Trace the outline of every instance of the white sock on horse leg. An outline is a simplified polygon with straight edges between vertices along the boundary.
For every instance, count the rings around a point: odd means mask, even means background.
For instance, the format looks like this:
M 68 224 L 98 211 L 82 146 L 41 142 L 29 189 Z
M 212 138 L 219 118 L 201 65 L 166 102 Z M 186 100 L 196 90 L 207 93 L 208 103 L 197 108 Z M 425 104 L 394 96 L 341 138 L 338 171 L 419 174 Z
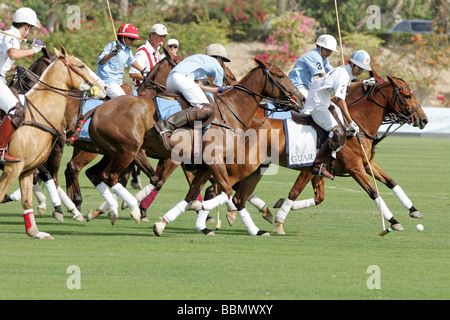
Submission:
M 250 195 L 247 201 L 248 201 L 253 205 L 261 212 L 262 212 L 267 205 L 266 204 L 263 200 L 258 197 L 257 197 L 254 193 Z
M 61 200 L 58 194 L 57 189 L 55 183 L 53 179 L 51 179 L 44 182 L 46 188 L 49 194 L 51 202 L 52 202 L 53 206 L 53 207 L 60 206 L 61 204 Z
M 67 195 L 63 189 L 62 190 L 61 186 L 58 186 L 57 190 L 56 188 L 59 198 L 60 198 L 62 203 L 69 212 L 73 212 L 76 208 L 75 204 L 73 202 Z
M 105 200 L 107 202 L 109 209 L 113 210 L 117 210 L 118 208 L 118 202 L 117 200 L 110 191 L 107 185 L 103 182 L 100 183 L 100 184 L 96 186 L 96 188 Z
M 183 200 L 180 202 L 174 207 L 166 213 L 163 217 L 166 222 L 169 223 L 173 222 L 180 214 L 184 212 L 188 204 L 185 200 Z
M 209 213 L 209 211 L 201 210 L 199 210 L 197 214 L 197 220 L 196 218 L 195 228 L 199 231 L 200 231 L 206 228 L 206 220 Z
M 46 201 L 46 197 L 41 188 L 39 184 L 40 183 L 37 183 L 33 185 L 33 191 L 39 203 L 45 203 Z M 20 200 L 21 198 L 17 199 Z
M 216 207 L 217 207 L 223 204 L 228 200 L 231 200 L 223 191 L 220 195 L 210 200 L 203 201 L 202 206 L 203 204 L 203 209 L 207 211 L 210 211 Z
M 10 195 L 10 199 L 13 201 L 17 201 L 21 200 L 21 192 L 20 188 L 18 189 L 12 193 Z M 44 203 L 45 201 L 45 194 L 44 196 Z M 36 196 L 38 199 L 39 202 L 39 198 Z M 42 194 L 42 189 L 41 192 Z
M 237 211 L 237 209 L 232 200 L 233 199 L 228 199 L 226 202 L 227 207 L 228 211 Z
M 275 220 L 277 222 L 284 223 L 284 221 L 286 217 L 291 209 L 293 205 L 294 201 L 291 200 L 287 198 L 285 200 L 278 211 Z
M 379 197 L 374 200 L 375 203 L 379 210 L 381 205 L 381 210 L 385 220 L 389 221 L 393 216 L 393 215 L 383 200 L 380 195 Z
M 141 190 L 134 196 L 138 202 L 142 201 L 144 199 L 152 192 L 155 187 L 151 184 L 149 184 L 146 186 Z
M 400 186 L 398 185 L 391 189 L 405 208 L 410 209 L 413 205 L 413 203 L 411 201 Z
M 294 202 L 291 208 L 291 210 L 296 211 L 294 210 L 299 210 L 311 207 L 316 205 L 315 202 L 314 198 L 310 198 L 310 199 L 295 201 Z
M 115 191 L 113 192 L 115 193 L 126 202 L 129 208 L 132 208 L 138 205 L 138 202 L 136 198 L 125 188 L 123 186 L 121 183 L 118 183 L 112 187 L 111 190 Z
M 252 219 L 250 214 L 249 213 L 246 208 L 243 209 L 238 211 L 239 215 L 243 222 L 245 227 L 246 227 L 249 234 L 252 235 L 257 235 L 259 229 L 255 224 Z

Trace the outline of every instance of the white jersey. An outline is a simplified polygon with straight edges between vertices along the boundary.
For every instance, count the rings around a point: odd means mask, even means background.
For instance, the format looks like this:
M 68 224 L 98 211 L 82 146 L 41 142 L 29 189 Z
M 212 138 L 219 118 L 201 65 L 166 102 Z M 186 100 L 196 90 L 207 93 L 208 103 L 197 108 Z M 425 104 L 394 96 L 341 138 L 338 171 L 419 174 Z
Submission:
M 11 69 L 15 61 L 10 59 L 7 52 L 10 48 L 20 49 L 21 44 L 22 40 L 2 34 L 0 34 L 0 75 L 5 78 L 6 73 Z M 21 37 L 20 31 L 13 27 L 6 32 L 17 37 Z
M 148 72 L 162 59 L 166 56 L 165 55 L 154 49 L 151 44 L 147 40 L 144 45 L 139 47 L 135 54 L 135 58 L 139 65 L 143 68 Z M 140 73 L 138 70 L 133 67 L 130 67 L 129 74 L 133 74 Z M 137 80 L 133 80 L 136 86 L 140 85 L 141 81 Z

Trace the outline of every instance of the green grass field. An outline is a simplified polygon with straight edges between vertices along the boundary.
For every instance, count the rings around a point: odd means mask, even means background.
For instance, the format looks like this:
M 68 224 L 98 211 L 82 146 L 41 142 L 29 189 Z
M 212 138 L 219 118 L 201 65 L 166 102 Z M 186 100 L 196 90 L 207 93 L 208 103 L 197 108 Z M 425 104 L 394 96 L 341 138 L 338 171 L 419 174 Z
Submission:
M 409 217 L 408 212 L 385 185 L 378 184 L 381 194 L 394 215 L 406 229 L 401 232 L 392 232 L 384 237 L 377 236 L 382 229 L 380 215 L 374 203 L 351 178 L 340 178 L 326 182 L 326 201 L 319 206 L 302 211 L 291 212 L 285 222 L 286 236 L 250 237 L 239 219 L 232 228 L 225 220 L 226 206 L 220 206 L 222 228 L 211 238 L 194 229 L 195 213 L 186 212 L 177 220 L 167 226 L 162 237 L 156 237 L 152 230 L 153 223 L 185 196 L 187 186 L 184 176 L 178 168 L 161 191 L 149 211 L 150 222 L 137 225 L 130 216 L 129 209 L 119 212 L 119 219 L 113 227 L 105 215 L 87 223 L 75 222 L 68 213 L 62 225 L 51 216 L 51 204 L 48 199 L 46 217 L 40 218 L 36 211 L 38 228 L 53 235 L 56 241 L 41 241 L 30 239 L 25 235 L 20 203 L 0 204 L 0 299 L 148 299 L 189 300 L 194 299 L 231 300 L 352 299 L 450 299 L 449 285 L 450 235 L 449 231 L 450 193 L 449 180 L 450 138 L 397 137 L 386 138 L 379 146 L 376 158 L 381 167 L 399 183 L 425 218 L 420 221 Z M 281 168 L 277 175 L 264 177 L 255 192 L 271 206 L 281 197 L 286 197 L 297 175 L 295 171 Z M 99 205 L 103 200 L 82 172 L 83 214 Z M 271 232 L 275 227 L 262 219 L 256 209 L 247 204 L 257 226 Z M 70 266 L 78 266 L 80 273 L 80 289 L 69 289 L 68 282 L 71 278 Z M 374 275 L 378 277 L 380 289 L 369 289 L 368 284 Z M 308 186 L 301 198 L 310 198 L 313 193 Z M 63 169 L 71 154 L 69 147 L 64 156 Z M 419 233 L 414 226 L 421 222 L 426 229 Z M 65 190 L 64 173 L 61 169 L 60 178 Z M 378 267 L 378 273 L 371 273 L 370 265 Z

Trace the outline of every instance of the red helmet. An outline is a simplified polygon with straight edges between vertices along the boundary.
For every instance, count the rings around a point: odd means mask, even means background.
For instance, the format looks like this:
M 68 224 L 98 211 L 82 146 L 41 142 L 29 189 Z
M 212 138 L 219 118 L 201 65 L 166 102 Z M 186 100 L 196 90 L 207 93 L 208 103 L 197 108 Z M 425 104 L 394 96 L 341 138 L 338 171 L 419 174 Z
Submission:
M 123 36 L 137 39 L 141 40 L 143 39 L 139 37 L 138 32 L 138 28 L 132 24 L 125 24 L 121 26 L 120 26 L 118 30 L 118 36 Z

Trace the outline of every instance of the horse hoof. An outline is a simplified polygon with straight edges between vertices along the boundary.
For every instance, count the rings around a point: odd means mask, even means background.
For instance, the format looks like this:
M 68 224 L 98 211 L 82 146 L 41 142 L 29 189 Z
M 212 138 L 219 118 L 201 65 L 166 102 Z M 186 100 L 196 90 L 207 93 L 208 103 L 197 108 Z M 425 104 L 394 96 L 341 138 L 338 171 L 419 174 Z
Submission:
M 37 208 L 39 213 L 40 217 L 44 217 L 44 215 L 46 212 L 46 204 L 45 202 L 40 204 L 39 204 Z
M 35 235 L 31 237 L 37 239 L 42 240 L 54 240 L 54 239 L 50 234 L 43 232 L 39 232 Z
M 154 223 L 153 230 L 156 236 L 161 236 L 165 228 L 165 224 L 162 222 L 156 222 L 158 223 Z
M 62 223 L 64 222 L 64 217 L 62 213 L 55 211 L 53 213 L 53 217 L 58 221 Z
M 285 231 L 284 230 L 283 225 L 277 225 L 273 231 L 274 234 L 282 235 L 286 235 Z
M 75 221 L 80 222 L 86 222 L 84 218 L 81 213 L 74 215 L 73 218 Z
M 236 210 L 232 210 L 227 212 L 226 217 L 228 221 L 230 227 L 235 223 L 237 215 L 237 211 Z
M 208 229 L 209 228 L 205 228 L 201 230 L 204 234 L 204 235 L 209 236 L 214 236 L 215 234 L 213 231 Z
M 420 213 L 419 211 L 414 211 L 409 213 L 410 217 L 420 219 L 424 218 L 423 217 Z
M 402 231 L 404 230 L 403 226 L 399 223 L 397 223 L 392 225 L 391 224 L 391 228 L 394 230 L 398 231 Z
M 259 230 L 256 235 L 259 236 L 270 236 L 270 233 L 266 231 L 262 230 Z
M 128 206 L 126 202 L 124 201 L 123 201 L 121 206 L 121 210 L 123 210 L 127 208 L 128 208 Z
M 136 222 L 138 224 L 140 224 L 141 219 L 141 215 L 140 210 L 138 205 L 136 205 L 131 209 L 131 213 L 130 213 L 132 217 Z
M 273 216 L 271 212 L 267 206 L 263 209 L 262 213 L 262 217 L 267 221 L 272 224 L 273 224 Z
M 99 210 L 90 210 L 87 215 L 86 218 L 86 219 L 88 222 L 94 219 L 100 214 L 101 214 Z
M 143 219 L 142 217 L 140 221 L 143 222 L 149 222 L 149 219 L 147 217 L 143 217 Z
M 201 202 L 197 200 L 193 200 L 195 201 L 191 201 L 186 208 L 186 210 L 196 211 L 203 210 L 203 207 Z
M 111 223 L 113 227 L 116 221 L 117 221 L 118 215 L 115 211 L 116 210 L 109 210 L 108 214 L 109 216 L 109 218 L 111 222 Z
M 215 223 L 216 222 L 214 218 L 208 214 L 207 219 L 206 217 L 206 222 L 209 223 Z
M 274 205 L 273 208 L 281 208 L 281 207 L 285 200 L 284 198 L 280 198 Z

